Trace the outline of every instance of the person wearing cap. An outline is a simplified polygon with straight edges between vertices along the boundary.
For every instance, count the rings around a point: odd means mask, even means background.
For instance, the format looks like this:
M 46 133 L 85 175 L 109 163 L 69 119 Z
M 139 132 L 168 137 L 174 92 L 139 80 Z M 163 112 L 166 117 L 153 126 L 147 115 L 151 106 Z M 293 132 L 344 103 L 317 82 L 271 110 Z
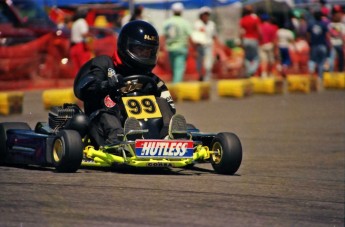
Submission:
M 173 13 L 172 17 L 163 22 L 163 33 L 161 37 L 163 41 L 161 46 L 162 50 L 166 50 L 168 52 L 170 64 L 173 76 L 172 77 L 172 82 L 177 83 L 183 81 L 183 79 L 186 67 L 186 63 L 189 45 L 192 43 L 190 37 L 192 29 L 190 22 L 182 17 L 184 6 L 182 3 L 179 2 L 172 4 L 171 9 Z
M 336 71 L 343 72 L 344 72 L 345 66 L 345 52 L 344 54 L 345 46 L 344 48 L 345 40 L 345 23 L 341 22 L 342 12 L 342 8 L 338 5 L 333 6 L 331 22 L 328 25 L 330 40 L 331 47 L 329 59 L 329 71 L 332 72 Z
M 262 37 L 260 40 L 259 47 L 259 53 L 261 72 L 261 77 L 265 78 L 268 77 L 272 76 L 271 73 L 272 72 L 275 61 L 275 52 L 277 45 L 277 36 L 278 26 L 272 23 L 268 14 L 263 14 L 261 15 L 261 19 L 262 23 L 259 26 Z
M 79 9 L 73 17 L 73 21 L 71 29 L 71 43 L 70 52 L 71 60 L 73 64 L 74 68 L 74 74 L 76 74 L 82 66 L 85 63 L 92 58 L 92 52 L 90 48 L 90 41 L 92 41 L 92 36 L 89 30 L 89 26 L 86 20 L 87 10 L 83 9 Z
M 310 47 L 310 56 L 308 64 L 309 72 L 312 76 L 317 71 L 318 80 L 318 84 L 322 90 L 322 82 L 324 67 L 324 65 L 327 59 L 330 48 L 330 42 L 329 29 L 326 23 L 322 19 L 322 12 L 317 10 L 314 14 L 315 21 L 309 24 L 307 31 L 308 39 Z
M 195 21 L 194 26 L 194 30 L 192 34 L 192 38 L 193 42 L 196 46 L 197 52 L 197 68 L 199 76 L 199 81 L 209 81 L 212 76 L 212 69 L 214 61 L 214 57 L 213 52 L 214 43 L 218 42 L 217 39 L 216 28 L 216 24 L 212 21 L 210 19 L 211 12 L 211 8 L 204 6 L 199 9 L 199 19 Z
M 242 44 L 244 49 L 245 55 L 245 60 L 246 76 L 249 77 L 255 75 L 259 66 L 259 41 L 261 38 L 260 25 L 261 21 L 259 17 L 255 14 L 252 5 L 246 5 L 243 10 L 243 15 L 240 20 L 241 36 Z

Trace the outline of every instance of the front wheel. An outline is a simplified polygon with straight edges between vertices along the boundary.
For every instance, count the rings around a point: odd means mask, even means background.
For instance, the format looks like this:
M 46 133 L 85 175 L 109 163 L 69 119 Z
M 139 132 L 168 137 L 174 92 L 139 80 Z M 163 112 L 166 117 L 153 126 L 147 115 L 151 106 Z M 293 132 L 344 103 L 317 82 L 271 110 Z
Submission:
M 71 130 L 61 130 L 57 135 L 54 141 L 53 145 L 52 154 L 53 164 L 58 172 L 76 172 L 80 166 L 82 161 L 83 155 L 83 145 L 82 140 L 80 135 L 77 131 Z
M 242 146 L 238 136 L 232 133 L 224 132 L 217 134 L 211 143 L 211 150 L 219 153 L 211 155 L 211 163 L 214 169 L 217 173 L 224 174 L 234 175 L 240 166 L 242 161 Z

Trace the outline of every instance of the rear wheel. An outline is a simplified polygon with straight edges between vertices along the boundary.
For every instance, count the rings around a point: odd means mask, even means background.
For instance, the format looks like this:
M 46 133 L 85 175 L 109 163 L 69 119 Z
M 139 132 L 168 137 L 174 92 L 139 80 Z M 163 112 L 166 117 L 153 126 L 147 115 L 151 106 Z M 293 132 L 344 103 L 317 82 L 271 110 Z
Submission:
M 83 145 L 82 140 L 80 135 L 77 131 L 71 130 L 61 130 L 57 135 L 56 139 L 54 140 L 52 152 L 53 163 L 55 167 L 58 172 L 76 172 L 80 166 L 82 161 L 83 155 Z
M 7 143 L 7 130 L 12 129 L 18 129 L 31 130 L 30 126 L 27 123 L 23 122 L 6 122 L 4 123 L 0 123 L 0 162 L 5 160 L 3 159 L 5 159 L 8 152 Z
M 238 137 L 232 133 L 224 132 L 216 135 L 211 144 L 211 150 L 219 153 L 211 155 L 211 163 L 216 173 L 234 175 L 239 168 L 241 164 L 242 158 L 242 148 L 241 143 Z

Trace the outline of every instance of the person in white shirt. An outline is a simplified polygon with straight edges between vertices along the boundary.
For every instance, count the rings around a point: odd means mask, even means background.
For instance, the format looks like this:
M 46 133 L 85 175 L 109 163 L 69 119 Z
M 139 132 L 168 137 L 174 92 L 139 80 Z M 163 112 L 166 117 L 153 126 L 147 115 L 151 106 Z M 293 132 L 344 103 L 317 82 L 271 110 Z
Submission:
M 199 76 L 199 81 L 209 81 L 212 76 L 212 69 L 214 61 L 214 57 L 213 50 L 215 41 L 217 41 L 217 36 L 216 25 L 210 18 L 211 12 L 211 8 L 205 6 L 200 8 L 199 13 L 199 19 L 195 21 L 194 26 L 194 30 L 191 37 L 193 42 L 196 46 L 197 50 L 197 68 Z
M 289 51 L 289 47 L 291 44 L 294 45 L 294 42 L 295 38 L 293 32 L 284 25 L 280 27 L 277 32 L 278 44 L 280 59 L 280 63 L 281 71 L 283 76 L 286 76 L 287 70 L 292 64 L 290 55 Z
M 332 20 L 328 25 L 329 32 L 330 38 L 331 48 L 329 60 L 329 64 L 330 66 L 329 71 L 332 72 L 336 71 L 343 72 L 344 72 L 345 64 L 344 48 L 345 40 L 345 24 L 341 22 L 341 12 L 334 12 L 332 16 Z M 338 64 L 335 63 L 337 62 Z
M 74 66 L 75 72 L 75 74 L 79 71 L 80 67 L 85 64 L 88 60 L 90 60 L 92 56 L 90 48 L 89 44 L 88 46 L 87 38 L 90 37 L 89 28 L 89 27 L 86 20 L 85 21 L 86 11 L 84 10 L 80 10 L 75 14 L 71 29 L 71 43 L 70 54 L 72 62 Z

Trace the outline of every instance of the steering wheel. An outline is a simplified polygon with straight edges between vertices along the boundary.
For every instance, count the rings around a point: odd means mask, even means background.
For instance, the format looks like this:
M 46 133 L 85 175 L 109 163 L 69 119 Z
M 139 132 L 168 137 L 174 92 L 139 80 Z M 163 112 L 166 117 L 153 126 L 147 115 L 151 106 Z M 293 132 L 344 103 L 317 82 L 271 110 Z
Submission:
M 158 89 L 156 81 L 151 77 L 150 76 L 142 75 L 132 75 L 123 78 L 124 84 L 124 86 L 119 90 L 123 93 L 129 93 L 137 91 L 142 88 L 147 89 L 146 92 L 155 93 L 156 93 Z

